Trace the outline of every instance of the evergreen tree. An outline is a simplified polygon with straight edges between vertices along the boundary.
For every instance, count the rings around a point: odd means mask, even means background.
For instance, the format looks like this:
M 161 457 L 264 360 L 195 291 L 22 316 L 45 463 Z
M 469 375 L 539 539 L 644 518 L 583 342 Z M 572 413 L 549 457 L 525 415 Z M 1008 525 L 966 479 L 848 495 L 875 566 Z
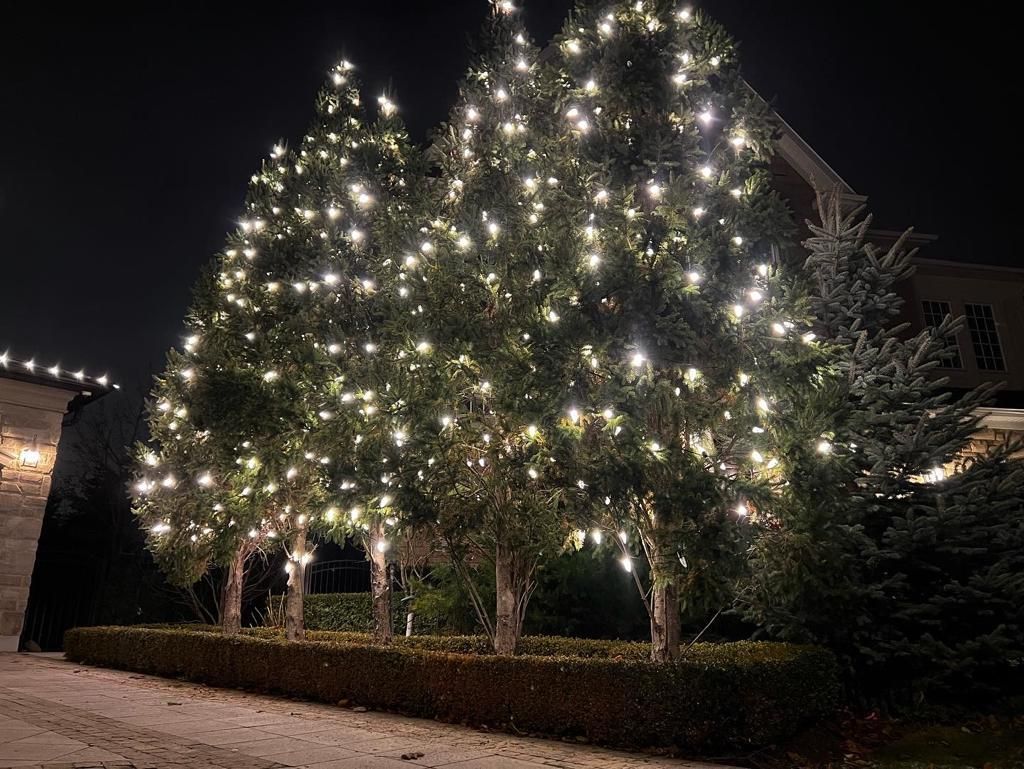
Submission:
M 403 163 L 404 135 L 388 99 L 381 100 L 382 119 L 372 128 L 365 124 L 359 92 L 347 62 L 331 71 L 329 82 L 316 99 L 316 119 L 297 152 L 279 144 L 250 185 L 243 221 L 196 290 L 189 322 L 192 333 L 184 353 L 171 353 L 167 372 L 157 383 L 158 402 L 149 422 L 162 457 L 153 452 L 159 464 L 171 463 L 196 484 L 181 484 L 169 474 L 158 485 L 147 477 L 140 481 L 149 493 L 139 511 L 146 518 L 163 515 L 152 531 L 184 579 L 194 578 L 206 567 L 202 555 L 224 541 L 288 538 L 286 629 L 289 639 L 303 638 L 302 597 L 306 566 L 311 558 L 310 529 L 339 532 L 336 511 L 326 505 L 337 496 L 331 484 L 338 467 L 352 465 L 331 452 L 348 450 L 334 421 L 349 399 L 342 392 L 350 358 L 368 355 L 365 320 L 354 313 L 375 290 L 360 256 L 370 237 L 400 226 L 401 220 L 370 221 L 379 194 L 389 216 L 395 213 L 391 193 L 405 185 L 394 169 Z M 177 494 L 152 494 L 159 487 L 173 488 Z M 216 515 L 201 514 L 207 504 Z M 382 247 L 369 249 L 379 257 Z
M 216 332 L 222 299 L 217 277 L 208 270 L 197 284 L 188 320 L 190 333 L 182 352 L 171 351 L 166 372 L 158 378 L 146 410 L 150 441 L 137 448 L 134 510 L 145 530 L 155 560 L 174 585 L 192 585 L 213 565 L 226 567 L 221 599 L 221 621 L 225 632 L 236 633 L 241 628 L 241 600 L 246 560 L 259 548 L 272 546 L 277 532 L 265 513 L 263 496 L 255 491 L 259 471 L 251 456 L 243 456 L 245 445 L 274 427 L 274 403 L 260 388 L 242 380 L 228 357 L 234 342 Z
M 506 3 L 496 3 L 478 54 L 462 86 L 448 125 L 443 127 L 433 147 L 441 169 L 435 184 L 434 214 L 423 235 L 413 299 L 423 308 L 423 338 L 430 360 L 416 370 L 418 396 L 410 400 L 417 418 L 409 425 L 418 467 L 403 486 L 409 506 L 438 533 L 456 570 L 464 579 L 480 621 L 500 655 L 513 653 L 521 631 L 540 556 L 561 547 L 560 484 L 547 470 L 549 460 L 544 419 L 564 403 L 563 373 L 546 358 L 542 340 L 558 317 L 554 306 L 547 301 L 539 276 L 556 243 L 575 234 L 562 218 L 544 216 L 541 191 L 558 189 L 559 165 L 568 157 L 547 144 L 564 140 L 538 60 L 539 52 L 519 26 L 517 13 Z M 492 613 L 472 577 L 482 563 L 494 570 L 496 597 Z
M 1024 468 L 1009 456 L 1017 446 L 999 447 L 988 456 L 965 459 L 960 455 L 979 426 L 980 409 L 993 391 L 987 385 L 954 400 L 937 369 L 961 323 L 947 317 L 940 326 L 909 337 L 898 317 L 903 302 L 894 289 L 913 272 L 904 237 L 885 250 L 868 241 L 870 219 L 845 209 L 841 197 L 819 196 L 820 224 L 809 224 L 807 271 L 815 288 L 812 299 L 818 334 L 832 347 L 831 361 L 812 396 L 797 401 L 779 426 L 789 480 L 773 526 L 753 549 L 752 587 L 744 603 L 745 615 L 779 638 L 829 645 L 848 662 L 852 688 L 866 698 L 944 698 L 961 704 L 971 697 L 989 698 L 1003 690 L 1024 650 L 1024 520 L 1021 515 Z M 818 453 L 805 448 L 819 434 Z
M 730 583 L 740 566 L 751 520 L 763 520 L 784 478 L 771 425 L 810 380 L 819 353 L 806 332 L 807 311 L 795 272 L 773 257 L 791 228 L 785 206 L 768 185 L 773 127 L 762 104 L 740 78 L 734 46 L 719 25 L 665 0 L 581 5 L 556 41 L 548 66 L 558 87 L 553 103 L 562 119 L 561 133 L 572 142 L 564 183 L 537 192 L 547 216 L 567 223 L 560 240 L 546 239 L 539 291 L 560 320 L 534 341 L 534 353 L 559 372 L 558 410 L 545 413 L 564 488 L 571 489 L 576 515 L 620 543 L 628 570 L 636 557 L 647 559 L 649 584 L 635 577 L 651 618 L 652 660 L 667 661 L 679 656 L 682 610 L 696 615 L 728 605 Z

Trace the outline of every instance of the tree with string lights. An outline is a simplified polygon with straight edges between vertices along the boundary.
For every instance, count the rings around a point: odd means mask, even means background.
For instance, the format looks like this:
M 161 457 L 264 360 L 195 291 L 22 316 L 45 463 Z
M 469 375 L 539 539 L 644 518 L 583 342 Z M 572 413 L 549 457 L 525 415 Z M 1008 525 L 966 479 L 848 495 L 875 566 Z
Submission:
M 367 276 L 371 261 L 389 265 L 388 237 L 405 231 L 407 140 L 389 99 L 380 99 L 380 120 L 368 127 L 350 64 L 336 66 L 316 102 L 316 120 L 297 151 L 278 144 L 251 183 L 241 224 L 197 287 L 189 320 L 190 334 L 183 353 L 172 352 L 166 373 L 159 379 L 150 424 L 156 448 L 142 452 L 139 514 L 149 523 L 154 549 L 178 564 L 182 579 L 195 578 L 210 560 L 196 555 L 216 551 L 221 541 L 244 542 L 288 539 L 286 629 L 289 640 L 304 637 L 302 598 L 305 569 L 311 558 L 310 531 L 345 536 L 332 501 L 338 498 L 337 475 L 348 474 L 341 489 L 372 487 L 380 476 L 380 458 L 362 465 L 352 459 L 362 421 L 373 416 L 371 383 L 386 380 L 386 368 L 363 362 L 376 348 L 365 336 L 385 330 L 380 308 L 370 311 L 377 285 Z M 379 544 L 384 502 L 366 530 Z M 358 379 L 359 409 L 352 408 L 351 382 Z M 375 585 L 388 578 L 375 557 Z M 151 477 L 150 466 L 165 468 L 162 481 Z M 386 217 L 372 214 L 379 205 Z
M 582 3 L 555 43 L 547 65 L 558 88 L 555 100 L 571 155 L 561 196 L 542 183 L 528 195 L 571 230 L 558 241 L 547 241 L 537 287 L 552 322 L 535 343 L 561 374 L 560 409 L 546 414 L 553 456 L 576 517 L 608 535 L 622 550 L 622 565 L 633 574 L 651 618 L 652 659 L 665 662 L 679 656 L 683 610 L 697 616 L 729 605 L 731 584 L 741 567 L 752 524 L 764 519 L 784 478 L 772 422 L 809 383 L 823 354 L 815 344 L 797 273 L 775 257 L 791 230 L 785 205 L 771 189 L 768 169 L 773 127 L 762 104 L 740 78 L 733 43 L 716 23 L 664 0 L 601 7 Z M 646 561 L 647 583 L 633 569 L 636 557 Z
M 559 500 L 563 492 L 555 477 L 546 475 L 547 452 L 540 420 L 562 400 L 563 377 L 536 354 L 533 339 L 551 319 L 542 306 L 535 271 L 546 258 L 544 250 L 561 236 L 559 218 L 539 226 L 539 209 L 530 204 L 523 184 L 547 144 L 561 139 L 549 98 L 552 88 L 540 75 L 539 50 L 530 43 L 508 3 L 497 3 L 449 121 L 441 130 L 433 147 L 440 166 L 430 221 L 423 231 L 413 298 L 422 308 L 424 362 L 416 368 L 417 396 L 410 400 L 415 418 L 408 428 L 416 471 L 403 486 L 404 504 L 442 538 L 452 565 L 465 582 L 478 617 L 499 654 L 515 652 L 541 554 L 560 548 L 564 537 Z M 496 596 L 493 608 L 488 607 L 474 575 L 483 565 L 493 570 Z

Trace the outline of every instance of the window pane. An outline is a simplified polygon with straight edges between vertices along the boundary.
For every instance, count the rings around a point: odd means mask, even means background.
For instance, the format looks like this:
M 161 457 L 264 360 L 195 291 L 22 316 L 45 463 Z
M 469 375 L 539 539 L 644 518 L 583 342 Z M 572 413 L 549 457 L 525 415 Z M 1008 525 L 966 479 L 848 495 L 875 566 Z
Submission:
M 986 304 L 965 304 L 965 313 L 978 367 L 982 370 L 1001 371 L 1005 370 L 1003 355 L 994 317 L 993 308 Z
M 924 300 L 922 304 L 925 324 L 933 329 L 939 327 L 946 316 L 951 314 L 949 302 L 942 301 Z M 941 368 L 954 368 L 958 369 L 963 367 L 958 342 L 955 335 L 947 335 L 945 339 L 947 351 L 940 364 Z

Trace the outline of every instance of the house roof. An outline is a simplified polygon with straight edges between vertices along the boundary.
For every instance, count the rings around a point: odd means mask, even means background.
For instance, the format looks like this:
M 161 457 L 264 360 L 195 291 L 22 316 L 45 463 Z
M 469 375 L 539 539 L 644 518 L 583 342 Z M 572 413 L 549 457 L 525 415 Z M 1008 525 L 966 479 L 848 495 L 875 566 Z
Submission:
M 96 376 L 88 375 L 82 370 L 72 372 L 57 365 L 49 367 L 37 363 L 32 359 L 25 360 L 13 357 L 6 351 L 0 354 L 0 379 L 15 380 L 50 388 L 65 390 L 78 393 L 73 402 L 79 403 L 97 399 L 115 390 L 120 389 L 119 385 L 111 383 L 107 375 Z

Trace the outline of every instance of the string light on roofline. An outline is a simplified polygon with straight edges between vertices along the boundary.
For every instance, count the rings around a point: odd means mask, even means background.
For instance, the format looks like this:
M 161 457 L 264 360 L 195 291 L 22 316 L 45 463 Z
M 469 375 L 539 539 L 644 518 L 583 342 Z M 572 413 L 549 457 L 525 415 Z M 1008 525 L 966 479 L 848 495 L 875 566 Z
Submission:
M 45 369 L 46 373 L 57 379 L 64 378 L 71 378 L 83 383 L 89 382 L 94 383 L 104 388 L 121 389 L 118 384 L 110 384 L 108 375 L 93 377 L 86 375 L 84 370 L 73 372 L 62 369 L 58 363 Z M 17 371 L 19 369 L 23 369 L 31 374 L 35 374 L 39 365 L 34 359 L 22 360 L 11 357 L 9 351 L 4 351 L 0 356 L 0 367 L 9 370 Z

